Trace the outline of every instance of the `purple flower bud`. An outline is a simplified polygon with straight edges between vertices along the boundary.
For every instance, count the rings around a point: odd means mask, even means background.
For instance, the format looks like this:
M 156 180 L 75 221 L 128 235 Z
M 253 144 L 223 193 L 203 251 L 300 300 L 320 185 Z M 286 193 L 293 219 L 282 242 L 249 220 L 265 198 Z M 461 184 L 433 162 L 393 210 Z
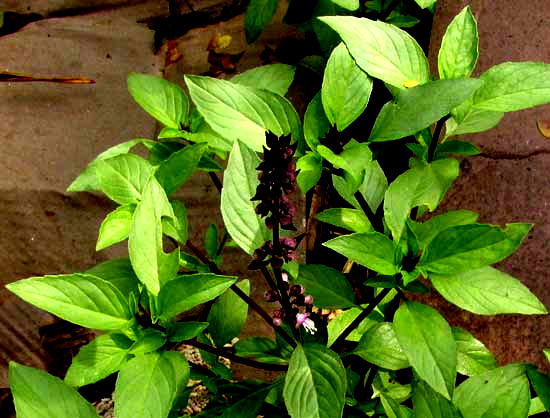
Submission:
M 292 285 L 290 288 L 289 295 L 293 296 L 302 294 L 303 292 L 303 287 L 300 285 Z
M 306 295 L 304 299 L 304 303 L 308 305 L 309 305 L 313 304 L 313 296 L 311 295 Z
M 276 326 L 280 326 L 282 323 L 282 319 L 278 318 L 274 318 L 273 320 L 273 324 Z

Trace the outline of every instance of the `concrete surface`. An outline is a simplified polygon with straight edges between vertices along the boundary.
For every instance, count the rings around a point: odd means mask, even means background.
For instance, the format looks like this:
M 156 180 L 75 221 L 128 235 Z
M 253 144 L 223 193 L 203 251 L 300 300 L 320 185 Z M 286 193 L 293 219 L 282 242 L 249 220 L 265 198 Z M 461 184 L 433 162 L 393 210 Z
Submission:
M 507 114 L 496 129 L 484 133 L 463 136 L 478 144 L 484 155 L 471 158 L 463 164 L 462 175 L 450 192 L 443 206 L 444 209 L 465 208 L 481 213 L 480 222 L 500 224 L 522 221 L 535 223 L 534 228 L 519 251 L 499 265 L 502 269 L 519 278 L 539 297 L 550 310 L 550 289 L 547 284 L 550 276 L 550 193 L 550 142 L 539 134 L 536 127 L 536 120 L 550 118 L 550 106 L 543 106 L 533 109 Z M 483 0 L 439 0 L 435 16 L 430 48 L 430 60 L 433 73 L 437 71 L 437 54 L 444 31 L 454 16 L 469 3 L 478 22 L 480 41 L 480 55 L 476 75 L 503 61 L 550 61 L 550 3 L 546 0 L 533 0 L 519 4 L 512 0 L 501 0 L 494 2 Z M 493 351 L 501 364 L 519 361 L 535 362 L 546 370 L 550 370 L 542 355 L 542 349 L 550 347 L 550 316 L 527 317 L 506 315 L 490 318 L 464 313 L 435 298 L 438 306 L 442 308 L 451 322 L 469 329 Z

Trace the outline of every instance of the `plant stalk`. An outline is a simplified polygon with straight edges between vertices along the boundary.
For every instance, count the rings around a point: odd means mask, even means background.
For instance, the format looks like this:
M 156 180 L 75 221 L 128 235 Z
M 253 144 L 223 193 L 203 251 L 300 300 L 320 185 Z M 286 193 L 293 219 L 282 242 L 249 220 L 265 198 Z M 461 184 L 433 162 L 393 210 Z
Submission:
M 254 360 L 242 357 L 231 353 L 225 350 L 214 347 L 200 342 L 195 340 L 187 340 L 182 343 L 192 346 L 210 353 L 220 357 L 223 357 L 231 361 L 252 367 L 270 371 L 286 371 L 288 368 L 288 366 L 279 364 L 273 364 L 261 362 Z
M 437 146 L 439 142 L 439 138 L 444 124 L 450 116 L 446 115 L 438 121 L 435 128 L 433 133 L 431 142 L 428 150 L 428 154 L 427 159 L 428 163 L 432 161 L 434 157 Z

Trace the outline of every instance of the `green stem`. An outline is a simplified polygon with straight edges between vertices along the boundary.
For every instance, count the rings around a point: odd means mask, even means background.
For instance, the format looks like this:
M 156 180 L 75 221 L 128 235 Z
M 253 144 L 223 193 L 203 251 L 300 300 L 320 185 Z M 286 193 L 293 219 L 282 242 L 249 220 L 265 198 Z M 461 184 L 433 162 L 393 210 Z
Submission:
M 380 302 L 388 295 L 391 290 L 390 288 L 384 288 L 364 310 L 356 317 L 354 321 L 346 327 L 333 344 L 334 348 L 340 346 L 354 329 L 369 315 L 370 315 Z
M 220 357 L 223 357 L 231 361 L 252 367 L 270 371 L 286 371 L 289 367 L 285 365 L 266 363 L 238 356 L 229 352 L 225 350 L 213 347 L 195 340 L 188 340 L 183 342 L 183 344 L 189 345 L 205 351 Z

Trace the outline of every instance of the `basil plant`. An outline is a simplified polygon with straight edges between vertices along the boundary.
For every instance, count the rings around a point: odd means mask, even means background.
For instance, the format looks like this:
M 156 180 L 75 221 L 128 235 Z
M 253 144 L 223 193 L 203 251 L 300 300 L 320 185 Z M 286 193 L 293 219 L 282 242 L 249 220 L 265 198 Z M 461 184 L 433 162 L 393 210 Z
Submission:
M 102 332 L 76 355 L 64 379 L 12 362 L 8 373 L 18 417 L 92 418 L 98 415 L 77 390 L 117 373 L 113 410 L 116 418 L 179 418 L 199 380 L 210 390 L 210 400 L 199 416 L 323 418 L 354 417 L 501 417 L 520 418 L 550 410 L 550 377 L 529 364 L 498 365 L 483 343 L 463 329 L 453 327 L 422 295 L 434 291 L 452 304 L 478 315 L 517 314 L 546 315 L 546 307 L 517 279 L 493 266 L 515 252 L 533 226 L 529 223 L 485 224 L 478 222 L 478 214 L 467 210 L 435 211 L 460 173 L 459 159 L 481 153 L 475 145 L 456 137 L 494 128 L 505 113 L 550 103 L 550 64 L 539 62 L 505 62 L 472 78 L 478 56 L 478 26 L 468 6 L 449 24 L 438 55 L 439 79 L 430 72 L 426 56 L 414 38 L 393 24 L 350 15 L 317 17 L 315 24 L 336 32 L 341 41 L 316 62 L 323 62 L 319 90 L 307 107 L 303 120 L 285 96 L 294 79 L 295 67 L 279 63 L 255 68 L 226 80 L 193 75 L 183 77 L 187 89 L 157 77 L 133 73 L 128 76 L 128 90 L 139 105 L 164 126 L 157 139 L 131 139 L 100 154 L 69 187 L 70 192 L 100 191 L 119 206 L 100 224 L 97 251 L 127 240 L 128 257 L 106 261 L 84 272 L 30 278 L 7 285 L 8 289 L 29 303 L 76 324 Z M 218 190 L 224 226 L 220 232 L 212 225 L 205 232 L 204 247 L 191 241 L 183 187 L 196 172 L 206 172 Z M 269 286 L 261 305 L 251 297 L 250 278 L 227 271 L 222 261 L 225 249 L 240 246 L 242 264 Z M 221 358 L 274 372 L 269 382 L 237 380 Z M 236 341 L 250 308 L 274 330 L 274 337 L 254 336 Z M 292 196 L 297 187 L 307 195 L 308 214 L 304 223 Z M 372 93 L 392 98 L 372 114 Z M 409 154 L 404 167 L 383 163 L 404 152 Z M 182 346 L 199 349 L 200 362 L 182 355 Z M 372 129 L 365 131 L 365 116 L 372 116 Z

